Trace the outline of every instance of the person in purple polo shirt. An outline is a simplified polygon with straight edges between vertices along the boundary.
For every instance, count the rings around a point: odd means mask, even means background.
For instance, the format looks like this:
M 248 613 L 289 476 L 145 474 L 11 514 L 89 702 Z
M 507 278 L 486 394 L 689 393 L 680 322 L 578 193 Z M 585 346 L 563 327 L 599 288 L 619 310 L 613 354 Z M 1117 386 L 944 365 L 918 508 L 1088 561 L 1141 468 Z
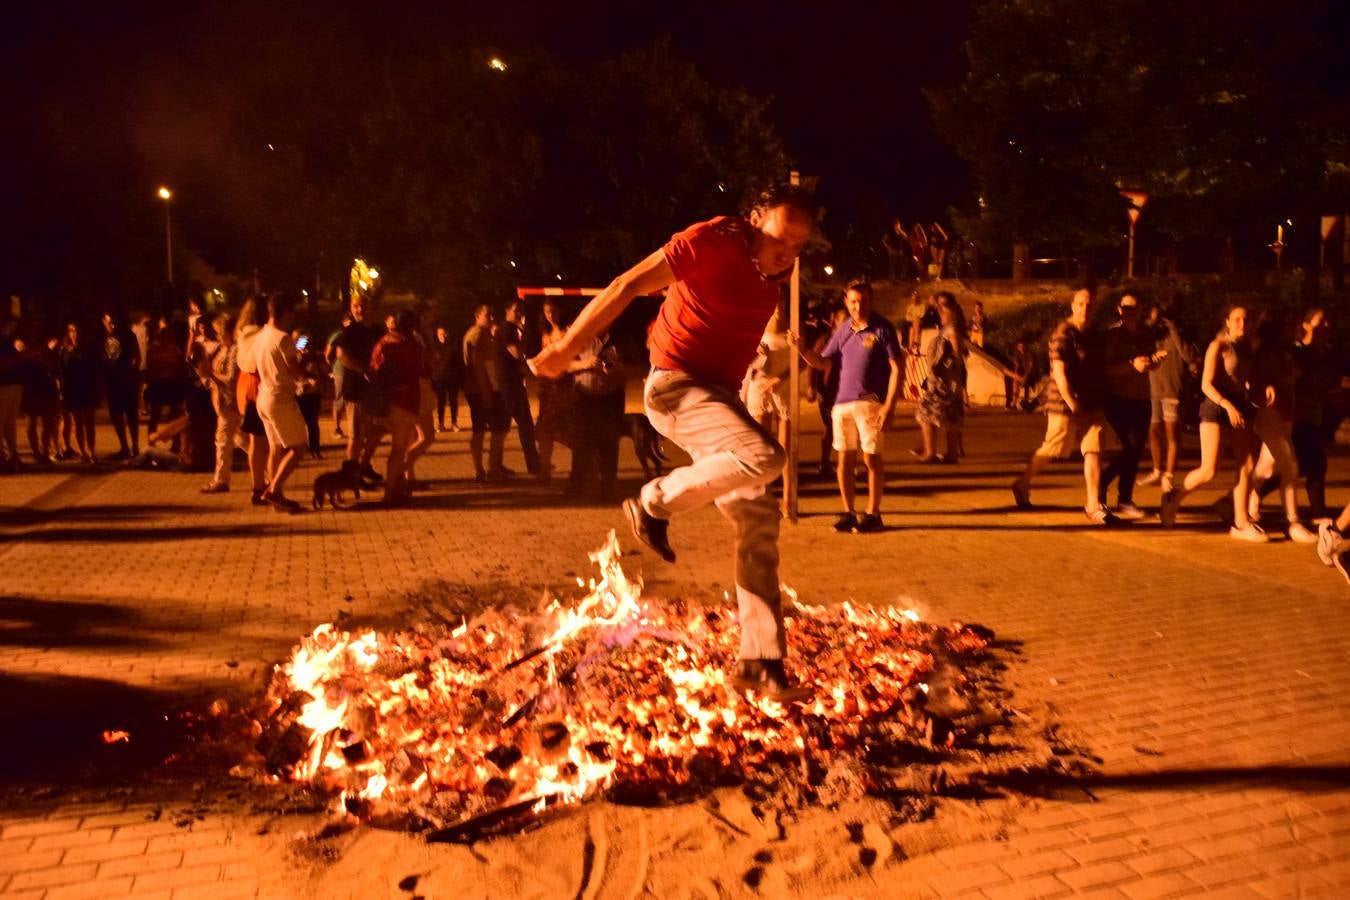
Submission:
M 893 324 L 871 310 L 873 297 L 871 284 L 860 280 L 849 283 L 844 300 L 849 317 L 837 328 L 821 354 L 805 349 L 801 355 L 812 367 L 826 371 L 835 366 L 839 367 L 838 391 L 832 412 L 833 448 L 838 454 L 837 478 L 844 510 L 833 527 L 839 532 L 875 532 L 882 529 L 881 506 L 885 482 L 883 456 L 884 431 L 888 428 L 901 382 L 902 356 Z M 860 517 L 855 516 L 855 472 L 858 451 L 861 450 L 868 473 L 868 494 L 866 512 Z

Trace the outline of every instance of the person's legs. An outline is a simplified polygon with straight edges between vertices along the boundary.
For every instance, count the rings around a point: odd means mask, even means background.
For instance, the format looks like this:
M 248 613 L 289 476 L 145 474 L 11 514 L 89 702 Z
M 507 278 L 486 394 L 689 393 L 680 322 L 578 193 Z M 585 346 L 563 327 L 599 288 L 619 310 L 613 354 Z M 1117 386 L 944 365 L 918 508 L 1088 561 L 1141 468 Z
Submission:
M 832 399 L 828 399 L 822 395 L 817 402 L 818 409 L 823 425 L 823 432 L 820 447 L 820 459 L 819 468 L 822 476 L 828 475 L 830 471 L 830 455 L 833 443 L 833 418 L 832 411 L 834 404 Z
M 778 542 L 781 515 L 776 502 L 764 484 L 744 486 L 717 498 L 715 504 L 734 527 L 734 574 L 741 632 L 740 660 L 781 660 L 786 654 L 786 639 L 783 624 L 778 574 L 779 553 Z M 771 467 L 776 472 L 782 465 Z
M 879 516 L 883 497 L 886 478 L 883 459 L 881 453 L 864 453 L 864 460 L 868 474 L 868 492 L 867 515 Z
M 1234 508 L 1234 527 L 1244 531 L 1252 527 L 1248 512 L 1248 503 L 1251 486 L 1251 474 L 1254 468 L 1261 441 L 1250 423 L 1243 429 L 1233 429 L 1231 446 L 1237 470 L 1232 493 Z
M 1160 480 L 1163 469 L 1164 441 L 1165 430 L 1162 415 L 1162 399 L 1155 398 L 1151 402 L 1151 411 L 1148 429 L 1148 446 L 1151 458 L 1152 468 L 1144 483 L 1151 484 Z
M 435 411 L 436 417 L 435 421 L 439 430 L 445 430 L 445 411 L 448 399 L 448 383 L 438 380 L 433 383 L 435 395 Z
M 1108 505 L 1107 496 L 1110 486 L 1123 472 L 1125 465 L 1125 458 L 1128 453 L 1128 415 L 1121 398 L 1107 396 L 1104 408 L 1105 418 L 1122 447 L 1108 464 L 1100 472 L 1099 494 L 1095 499 L 1103 506 Z
M 404 475 L 406 467 L 408 450 L 414 432 L 418 426 L 418 417 L 409 411 L 398 406 L 391 406 L 388 419 L 391 444 L 386 469 L 384 490 L 386 499 L 395 499 L 407 493 Z
M 645 393 L 646 412 L 656 430 L 683 448 L 693 459 L 690 465 L 679 467 L 645 484 L 641 493 L 641 505 L 649 515 L 666 520 L 681 512 L 697 508 L 735 491 L 762 488 L 780 475 L 785 456 L 781 447 L 752 420 L 732 391 L 702 383 L 681 372 L 656 371 L 648 378 Z
M 1298 478 L 1298 465 L 1289 438 L 1291 423 L 1282 419 L 1276 411 L 1263 408 L 1256 413 L 1255 420 L 1256 439 L 1262 443 L 1260 458 L 1253 469 L 1252 482 L 1253 496 L 1256 491 L 1256 480 L 1265 456 L 1270 455 L 1269 469 L 1275 472 L 1279 478 L 1281 499 L 1286 521 L 1291 524 L 1299 522 L 1296 490 Z
M 474 467 L 476 479 L 480 481 L 485 480 L 486 474 L 483 462 L 483 448 L 484 438 L 488 430 L 488 415 L 482 395 L 466 393 L 465 398 L 470 409 L 472 433 L 470 439 L 470 455 Z
M 1067 414 L 1047 413 L 1047 426 L 1046 435 L 1041 446 L 1034 451 L 1021 475 L 1013 482 L 1012 489 L 1016 503 L 1020 507 L 1029 506 L 1030 489 L 1035 478 L 1051 461 L 1063 453 L 1070 435 L 1070 418 Z
M 1222 426 L 1216 422 L 1201 422 L 1199 428 L 1201 451 L 1200 464 L 1186 474 L 1178 491 L 1178 500 L 1212 480 L 1216 474 L 1219 457 L 1222 447 Z
M 430 447 L 435 440 L 436 430 L 436 399 L 435 390 L 429 380 L 421 379 L 420 384 L 418 414 L 416 418 L 414 439 L 407 450 L 404 465 L 404 476 L 408 482 L 415 481 L 415 469 L 417 461 Z
M 96 452 L 95 441 L 95 426 L 96 408 L 78 411 L 76 420 L 77 440 L 83 453 L 90 462 L 94 461 Z
M 448 393 L 448 399 L 451 415 L 451 429 L 456 431 L 460 428 L 458 427 L 460 383 L 451 381 L 447 387 Z
M 1133 492 L 1148 436 L 1150 410 L 1147 401 L 1129 401 L 1123 424 L 1125 428 L 1122 440 L 1118 486 L 1118 500 L 1120 504 L 1133 505 Z
M 110 421 L 120 446 L 118 451 L 123 454 L 132 455 L 129 447 L 126 417 L 121 404 L 121 398 L 114 396 L 115 388 L 110 388 L 108 406 Z M 153 430 L 152 426 L 148 428 L 147 433 Z
M 1089 414 L 1081 417 L 1075 416 L 1074 428 L 1081 434 L 1080 449 L 1084 461 L 1085 501 L 1085 512 L 1092 514 L 1101 506 L 1099 499 L 1102 491 L 1101 480 L 1100 445 L 1101 422 Z
M 348 439 L 346 457 L 347 461 L 360 462 L 366 439 L 367 423 L 362 404 L 356 401 L 349 400 L 344 403 L 349 419 L 346 431 Z
M 613 494 L 617 480 L 619 447 L 624 409 L 624 392 L 613 392 L 600 398 L 599 421 L 600 431 L 596 457 L 601 497 L 606 500 Z
M 486 399 L 489 411 L 489 423 L 491 430 L 489 439 L 488 468 L 490 476 L 503 477 L 507 474 L 503 463 L 505 438 L 510 428 L 510 416 L 505 397 L 499 393 L 492 395 Z
M 266 436 L 250 434 L 249 439 L 249 449 L 248 454 L 251 488 L 254 494 L 259 494 L 266 489 L 268 481 L 270 450 Z
M 311 454 L 317 456 L 321 452 L 320 429 L 319 420 L 320 416 L 321 394 L 313 393 L 298 395 L 297 400 L 302 416 L 305 422 L 307 435 L 306 447 Z
M 1304 480 L 1304 485 L 1313 518 L 1321 518 L 1327 515 L 1325 492 L 1327 465 L 1327 458 L 1320 428 L 1313 424 L 1302 422 L 1294 422 L 1291 434 L 1292 445 L 1299 471 Z
M 1181 426 L 1178 409 L 1177 417 L 1169 420 L 1164 419 L 1164 430 L 1166 437 L 1165 465 L 1163 471 L 1164 479 L 1170 482 L 1174 480 L 1181 444 Z
M 225 403 L 217 403 L 216 408 L 217 415 L 214 446 L 215 450 L 215 466 L 212 483 L 228 487 L 231 481 L 235 437 L 238 432 L 241 420 L 234 405 Z
M 837 477 L 843 512 L 850 515 L 854 512 L 856 499 L 856 474 L 857 450 L 843 450 L 838 453 Z
M 531 474 L 538 474 L 539 464 L 534 432 L 534 425 L 528 396 L 524 383 L 518 386 L 513 385 L 510 390 L 504 397 L 510 417 L 516 424 L 518 436 L 524 457 L 527 471 Z

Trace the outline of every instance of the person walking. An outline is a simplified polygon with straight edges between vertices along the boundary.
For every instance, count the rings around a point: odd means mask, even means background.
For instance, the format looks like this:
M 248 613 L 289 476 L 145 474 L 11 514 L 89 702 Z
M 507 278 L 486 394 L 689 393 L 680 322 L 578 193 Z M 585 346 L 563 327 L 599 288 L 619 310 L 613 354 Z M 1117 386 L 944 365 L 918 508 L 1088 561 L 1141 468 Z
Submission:
M 80 459 L 87 463 L 95 463 L 95 416 L 98 405 L 98 392 L 99 360 L 81 336 L 77 322 L 67 322 L 64 336 L 58 351 L 58 375 L 64 413 L 72 425 Z
M 333 387 L 333 404 L 332 415 L 335 436 L 344 440 L 346 436 L 343 426 L 346 414 L 344 395 L 345 370 L 338 358 L 336 345 L 343 332 L 352 322 L 351 313 L 347 312 L 342 315 L 340 327 L 330 334 L 325 344 L 323 357 L 331 372 Z
M 430 448 L 435 441 L 437 432 L 436 417 L 437 396 L 433 381 L 433 352 L 430 348 L 435 347 L 435 337 L 430 332 L 430 312 L 428 306 L 420 305 L 414 309 L 416 321 L 412 336 L 418 345 L 418 397 L 417 420 L 412 441 L 408 446 L 405 455 L 403 478 L 404 487 L 408 492 L 425 489 L 425 485 L 416 478 L 415 470 L 417 462 Z
M 540 377 L 555 377 L 637 297 L 668 288 L 650 336 L 652 369 L 644 387 L 645 412 L 656 430 L 685 449 L 693 461 L 646 483 L 638 496 L 624 501 L 623 510 L 635 538 L 671 564 L 676 558 L 668 539 L 669 519 L 713 502 L 734 525 L 735 580 L 741 630 L 740 663 L 731 680 L 740 688 L 757 690 L 785 702 L 806 699 L 812 692 L 792 683 L 783 664 L 786 648 L 778 574 L 780 510 L 766 488 L 780 473 L 786 459 L 783 449 L 747 412 L 736 393 L 795 261 L 811 235 L 817 213 L 816 203 L 798 186 L 778 185 L 762 193 L 747 216 L 721 217 L 692 225 L 611 283 L 585 307 L 562 340 L 542 351 L 531 363 Z
M 936 294 L 940 320 L 939 332 L 929 345 L 924 357 L 928 374 L 923 383 L 915 414 L 923 442 L 920 451 L 910 451 L 920 462 L 957 463 L 963 446 L 962 434 L 965 412 L 966 354 L 964 313 L 952 293 L 943 291 Z M 946 437 L 946 450 L 941 455 L 935 451 L 936 435 L 939 431 Z
M 1163 494 L 1175 489 L 1174 477 L 1181 446 L 1182 429 L 1180 413 L 1182 393 L 1187 372 L 1195 362 L 1193 352 L 1188 342 L 1182 340 L 1175 323 L 1163 308 L 1152 307 L 1148 327 L 1154 332 L 1155 354 L 1160 362 L 1149 371 L 1150 419 L 1149 430 L 1149 445 L 1153 470 L 1138 483 L 1144 485 L 1159 484 Z
M 383 435 L 383 425 L 376 424 L 371 405 L 382 405 L 383 398 L 372 397 L 368 385 L 368 371 L 372 350 L 384 331 L 375 323 L 369 299 L 354 293 L 350 302 L 351 321 L 334 343 L 336 360 L 343 368 L 343 392 L 341 399 L 349 412 L 346 459 L 359 464 L 362 479 L 369 485 L 379 485 L 384 479 L 372 468 L 371 461 Z
M 1151 413 L 1150 374 L 1165 359 L 1167 351 L 1156 349 L 1155 335 L 1142 324 L 1142 311 L 1136 296 L 1127 292 L 1119 299 L 1117 307 L 1118 321 L 1107 328 L 1103 335 L 1106 387 L 1104 408 L 1105 416 L 1120 444 L 1120 450 L 1102 473 L 1099 495 L 1101 506 L 1108 506 L 1107 495 L 1112 481 L 1117 482 L 1117 505 L 1112 512 L 1122 520 L 1141 520 L 1145 514 L 1132 500 L 1140 462 L 1147 442 Z
M 267 434 L 257 406 L 260 384 L 255 343 L 263 327 L 258 320 L 263 314 L 255 298 L 249 297 L 245 301 L 237 319 L 235 336 L 236 358 L 239 374 L 236 384 L 236 407 L 241 417 L 240 432 L 248 436 L 247 454 L 251 485 L 251 503 L 256 506 L 268 505 L 264 496 L 272 471 L 270 464 L 271 456 Z
M 1084 512 L 1089 522 L 1095 525 L 1110 525 L 1118 521 L 1100 502 L 1100 450 L 1103 419 L 1103 395 L 1100 350 L 1095 336 L 1088 331 L 1092 296 L 1090 289 L 1082 288 L 1073 294 L 1070 316 L 1059 323 L 1049 342 L 1051 376 L 1046 395 L 1047 427 L 1044 443 L 1032 454 L 1024 471 L 1010 486 L 1017 509 L 1031 509 L 1030 491 L 1034 478 L 1053 460 L 1063 455 L 1071 441 L 1077 441 L 1083 460 L 1085 499 Z
M 307 444 L 308 432 L 297 398 L 297 382 L 301 375 L 300 363 L 291 334 L 295 298 L 288 294 L 273 294 L 268 299 L 268 322 L 258 334 L 253 346 L 259 381 L 257 410 L 265 428 L 269 448 L 271 477 L 263 499 L 278 511 L 292 513 L 300 512 L 300 503 L 285 497 L 285 484 L 299 463 L 298 452 Z
M 397 315 L 394 329 L 387 331 L 373 347 L 369 368 L 370 381 L 388 406 L 385 425 L 391 436 L 391 446 L 384 481 L 384 502 L 389 505 L 406 502 L 411 493 L 405 479 L 408 450 L 418 425 L 421 402 L 421 391 L 419 380 L 423 373 L 422 346 L 416 337 L 420 316 L 415 310 L 404 310 Z
M 1248 309 L 1242 305 L 1233 305 L 1226 313 L 1223 328 L 1207 347 L 1201 379 L 1203 398 L 1200 407 L 1200 426 L 1201 460 L 1199 466 L 1187 473 L 1181 485 L 1163 495 L 1159 516 L 1164 527 L 1173 527 L 1185 496 L 1214 479 L 1226 437 L 1238 467 L 1231 495 L 1233 522 L 1230 537 L 1258 544 L 1269 540 L 1259 525 L 1250 521 L 1248 511 L 1250 479 L 1259 445 L 1253 425 L 1254 410 L 1248 395 L 1254 351 L 1247 333 Z
M 1292 344 L 1285 332 L 1284 319 L 1277 315 L 1267 315 L 1257 329 L 1249 393 L 1254 408 L 1253 425 L 1257 438 L 1261 443 L 1248 497 L 1248 519 L 1259 524 L 1261 516 L 1262 459 L 1270 460 L 1264 474 L 1273 472 L 1280 478 L 1278 487 L 1286 523 L 1286 536 L 1295 543 L 1316 543 L 1316 535 L 1300 522 L 1297 503 L 1298 466 L 1291 439 L 1294 416 L 1296 375 L 1292 353 Z
M 239 377 L 238 352 L 234 337 L 237 325 L 236 320 L 226 312 L 215 316 L 213 325 L 218 341 L 212 353 L 201 361 L 199 369 L 211 393 L 212 405 L 216 415 L 216 426 L 214 442 L 215 464 L 212 479 L 199 490 L 205 494 L 224 493 L 229 491 L 233 466 L 235 444 L 240 432 L 242 417 L 238 410 L 236 390 Z
M 833 526 L 836 532 L 874 533 L 884 528 L 881 512 L 886 477 L 883 457 L 884 432 L 889 429 L 902 378 L 902 355 L 895 329 L 888 320 L 873 311 L 873 293 L 871 284 L 860 280 L 849 283 L 843 301 L 849 317 L 835 332 L 820 355 L 806 349 L 801 355 L 813 368 L 839 367 L 838 389 L 832 410 L 834 450 L 838 453 L 837 476 L 843 511 Z M 856 465 L 860 450 L 868 475 L 867 503 L 862 517 L 856 515 Z

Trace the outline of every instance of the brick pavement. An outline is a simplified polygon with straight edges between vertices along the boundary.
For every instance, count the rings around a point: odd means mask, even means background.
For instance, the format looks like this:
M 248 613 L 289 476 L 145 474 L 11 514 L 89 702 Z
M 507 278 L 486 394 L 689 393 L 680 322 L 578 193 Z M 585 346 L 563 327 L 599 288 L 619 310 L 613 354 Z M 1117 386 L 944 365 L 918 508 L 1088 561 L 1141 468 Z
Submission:
M 1056 466 L 1036 493 L 1037 511 L 1011 512 L 1006 483 L 1037 439 L 1041 418 L 977 412 L 968 429 L 969 458 L 956 468 L 895 464 L 885 534 L 841 537 L 829 530 L 835 503 L 831 485 L 807 483 L 801 524 L 783 530 L 784 577 L 807 600 L 905 601 L 933 619 L 979 621 L 1022 645 L 1007 674 L 1016 706 L 1101 757 L 1100 775 L 1057 798 L 1008 804 L 944 800 L 935 821 L 891 830 L 894 852 L 872 872 L 838 870 L 833 859 L 844 839 L 807 846 L 758 885 L 762 894 L 809 884 L 812 892 L 856 896 L 1044 897 L 1073 894 L 1138 898 L 1210 893 L 1263 897 L 1336 896 L 1350 890 L 1350 758 L 1344 702 L 1350 682 L 1345 584 L 1305 547 L 1233 543 L 1193 509 L 1172 534 L 1148 522 L 1110 532 L 1084 525 L 1073 466 Z M 568 506 L 535 487 L 483 490 L 468 485 L 467 437 L 444 434 L 421 469 L 437 488 L 411 508 L 282 516 L 248 507 L 246 494 L 199 496 L 203 476 L 126 471 L 40 473 L 0 480 L 0 641 L 0 706 L 60 729 L 71 745 L 93 740 L 113 710 L 167 708 L 188 699 L 249 691 L 300 634 L 343 613 L 375 618 L 399 608 L 398 596 L 428 579 L 490 596 L 529 596 L 585 570 L 585 555 L 619 519 L 610 506 Z M 316 875 L 293 856 L 279 866 L 277 829 L 249 812 L 176 816 L 190 798 L 150 797 L 150 787 L 78 804 L 66 792 L 29 792 L 0 801 L 0 892 L 9 897 L 344 895 L 336 876 L 362 859 L 351 854 Z M 725 528 L 711 509 L 675 524 L 681 568 L 663 568 L 640 556 L 650 590 L 715 597 L 730 586 Z M 413 855 L 432 872 L 419 892 L 501 896 L 505 882 L 434 879 L 436 861 L 480 865 L 454 848 L 438 854 L 407 837 L 358 831 L 358 846 L 401 862 Z M 524 859 L 585 829 L 582 815 L 499 847 Z M 662 812 L 600 807 L 602 827 L 661 834 Z M 639 870 L 653 893 L 684 845 L 643 856 Z M 748 827 L 699 852 L 726 858 L 764 844 Z M 1332 498 L 1345 498 L 1350 463 L 1334 460 Z M 631 840 L 611 850 L 611 874 L 621 875 Z M 914 432 L 907 421 L 891 445 L 898 460 Z M 297 497 L 320 468 L 307 463 L 297 478 Z M 740 882 L 705 886 L 712 894 L 750 891 Z M 786 861 L 793 840 L 770 845 Z M 639 475 L 625 447 L 625 478 Z M 1217 489 L 1191 499 L 1197 508 L 1217 495 Z

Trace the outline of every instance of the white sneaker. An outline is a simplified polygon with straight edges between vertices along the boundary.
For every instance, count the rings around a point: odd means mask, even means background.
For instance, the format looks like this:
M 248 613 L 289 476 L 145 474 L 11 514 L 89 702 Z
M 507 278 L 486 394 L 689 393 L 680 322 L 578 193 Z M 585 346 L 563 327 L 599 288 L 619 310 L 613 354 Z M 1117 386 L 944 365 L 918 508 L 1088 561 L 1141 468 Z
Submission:
M 1288 524 L 1287 533 L 1290 540 L 1299 544 L 1313 544 L 1318 543 L 1319 537 L 1298 521 L 1293 521 Z
M 1320 561 L 1325 565 L 1329 567 L 1335 564 L 1336 551 L 1343 540 L 1341 535 L 1336 529 L 1332 520 L 1321 520 L 1318 524 L 1318 537 L 1316 551 Z
M 1115 508 L 1114 513 L 1117 517 L 1123 520 L 1135 521 L 1145 518 L 1146 514 L 1143 509 L 1132 503 L 1123 503 L 1118 503 Z
M 1154 468 L 1148 475 L 1138 480 L 1137 484 L 1145 486 L 1149 486 L 1160 482 L 1163 475 L 1162 471 Z
M 1231 527 L 1229 534 L 1234 539 L 1254 543 L 1265 543 L 1269 541 L 1269 537 L 1259 525 L 1252 523 L 1245 528 Z

